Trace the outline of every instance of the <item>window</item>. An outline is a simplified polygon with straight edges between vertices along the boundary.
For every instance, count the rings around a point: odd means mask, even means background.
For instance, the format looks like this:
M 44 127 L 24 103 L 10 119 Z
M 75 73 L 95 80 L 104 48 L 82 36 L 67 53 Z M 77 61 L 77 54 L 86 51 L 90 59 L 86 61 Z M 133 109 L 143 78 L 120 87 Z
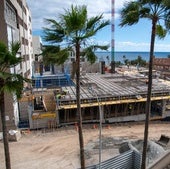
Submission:
M 17 14 L 15 10 L 16 9 L 14 9 L 6 2 L 5 8 L 5 12 L 6 20 L 12 25 L 16 26 L 17 24 Z
M 44 66 L 45 73 L 47 71 L 50 71 L 50 65 L 48 65 Z

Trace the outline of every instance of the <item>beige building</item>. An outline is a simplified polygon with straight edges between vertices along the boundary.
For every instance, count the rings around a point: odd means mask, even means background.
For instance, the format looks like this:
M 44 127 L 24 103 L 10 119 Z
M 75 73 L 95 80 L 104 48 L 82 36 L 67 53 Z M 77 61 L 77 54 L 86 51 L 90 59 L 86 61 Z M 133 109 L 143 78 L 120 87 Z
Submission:
M 10 50 L 10 44 L 15 41 L 19 41 L 21 45 L 21 48 L 18 54 L 18 56 L 22 56 L 23 58 L 23 62 L 15 67 L 16 68 L 10 69 L 10 73 L 14 72 L 22 74 L 23 76 L 27 78 L 31 78 L 32 74 L 33 49 L 32 46 L 32 33 L 31 16 L 30 11 L 27 5 L 26 0 L 3 0 L 1 1 L 0 10 L 0 29 L 1 27 L 0 36 L 0 41 L 4 42 L 9 48 Z M 14 102 L 15 96 L 13 96 L 5 95 L 5 110 L 6 114 L 7 126 L 9 129 L 14 128 L 18 125 L 19 120 L 19 116 L 18 103 Z M 0 124 L 0 128 L 1 130 L 1 126 Z

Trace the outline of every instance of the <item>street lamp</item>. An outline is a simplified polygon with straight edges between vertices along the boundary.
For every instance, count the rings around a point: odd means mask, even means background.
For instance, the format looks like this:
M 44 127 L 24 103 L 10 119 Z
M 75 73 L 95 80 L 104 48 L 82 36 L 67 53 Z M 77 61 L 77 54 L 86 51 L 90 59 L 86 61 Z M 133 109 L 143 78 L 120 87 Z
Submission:
M 97 94 L 93 89 L 90 85 L 89 90 L 92 94 L 93 95 L 95 95 L 96 96 L 99 108 L 99 169 L 101 169 L 101 160 L 102 154 L 101 156 L 102 144 L 102 110 L 101 105 L 99 101 L 98 95 Z

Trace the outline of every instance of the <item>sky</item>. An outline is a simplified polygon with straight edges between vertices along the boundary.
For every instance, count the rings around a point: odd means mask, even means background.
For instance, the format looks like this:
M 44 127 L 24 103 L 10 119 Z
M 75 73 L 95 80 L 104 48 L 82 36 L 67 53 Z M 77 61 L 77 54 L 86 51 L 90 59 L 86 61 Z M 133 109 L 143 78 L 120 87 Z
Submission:
M 144 19 L 140 21 L 135 25 L 131 26 L 119 27 L 120 21 L 120 11 L 122 8 L 124 3 L 128 1 L 133 1 L 131 0 L 115 0 L 115 11 L 114 18 L 115 30 L 113 36 L 112 34 L 110 25 L 106 27 L 101 31 L 92 39 L 95 43 L 102 44 L 106 45 L 106 44 L 111 46 L 111 39 L 114 38 L 115 42 L 115 51 L 144 51 L 149 52 L 150 43 L 151 29 L 151 22 Z M 27 0 L 27 3 L 31 12 L 32 18 L 32 23 L 33 35 L 37 35 L 43 37 L 42 28 L 47 26 L 45 22 L 44 23 L 44 18 L 57 19 L 58 15 L 64 12 L 64 9 L 70 9 L 70 5 L 87 5 L 88 16 L 90 17 L 102 14 L 106 20 L 108 19 L 112 21 L 111 14 L 111 0 Z M 170 33 L 165 39 L 161 40 L 156 37 L 155 46 L 155 52 L 170 52 Z

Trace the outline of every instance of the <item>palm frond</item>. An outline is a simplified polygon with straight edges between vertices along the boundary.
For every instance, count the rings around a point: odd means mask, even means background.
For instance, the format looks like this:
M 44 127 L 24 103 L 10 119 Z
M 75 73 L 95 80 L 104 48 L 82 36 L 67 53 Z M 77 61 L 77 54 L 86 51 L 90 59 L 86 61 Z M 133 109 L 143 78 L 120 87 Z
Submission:
M 119 25 L 122 27 L 128 25 L 132 25 L 138 23 L 140 14 L 139 9 L 140 9 L 140 5 L 139 3 L 135 1 L 133 1 L 125 3 L 123 8 L 120 13 L 121 13 L 121 20 Z
M 95 32 L 97 32 L 105 27 L 110 24 L 110 21 L 108 20 L 106 21 L 102 21 L 104 22 L 98 23 L 100 24 L 96 27 Z
M 58 46 L 46 46 L 44 50 L 43 51 L 42 56 L 43 54 L 43 60 L 45 64 L 57 64 L 59 65 L 64 63 L 67 58 L 68 60 L 70 48 L 59 49 L 61 48 Z
M 87 39 L 95 35 L 96 35 L 97 31 L 98 32 L 105 27 L 110 24 L 110 21 L 108 20 L 105 21 L 100 19 L 104 18 L 103 17 L 103 15 L 98 16 L 94 17 L 93 17 L 88 20 L 86 26 L 85 25 L 85 30 L 81 35 L 83 36 L 79 37 L 81 39 L 79 40 Z
M 44 32 L 44 37 L 42 38 L 46 41 L 56 43 L 62 42 L 64 37 L 65 37 L 65 31 L 61 24 L 61 23 L 58 22 L 52 19 L 45 19 L 45 22 L 50 25 L 50 28 L 43 28 Z
M 164 39 L 167 33 L 167 30 L 162 27 L 161 25 L 157 25 L 156 30 L 156 34 L 158 38 L 163 39 Z
M 2 56 L 3 57 L 6 52 L 7 54 L 8 49 L 7 51 L 7 46 L 2 42 L 0 40 L 0 60 Z
M 16 56 L 20 48 L 20 43 L 18 42 L 15 42 L 11 43 L 11 52 L 13 56 Z
M 95 53 L 96 50 L 99 49 L 103 50 L 107 50 L 109 46 L 107 45 L 102 45 L 104 46 L 100 45 L 92 45 L 90 46 L 86 47 L 88 48 L 83 49 L 82 53 L 81 51 L 81 56 L 88 58 L 87 59 L 90 63 L 94 63 L 96 61 L 97 57 Z
M 170 32 L 170 9 L 165 15 L 165 19 L 166 17 L 165 22 L 165 26 L 168 32 Z
M 95 52 L 97 49 L 104 50 L 108 50 L 109 46 L 110 45 L 94 45 L 93 47 Z
M 89 20 L 88 18 L 86 29 L 88 29 L 86 30 L 94 28 L 96 24 L 97 23 L 101 21 L 102 18 L 103 20 L 103 14 L 101 14 L 101 15 L 93 17 L 92 16 Z
M 5 91 L 3 92 L 14 93 L 17 95 L 17 98 L 21 97 L 21 94 L 23 90 L 24 85 L 25 81 L 27 83 L 31 83 L 31 80 L 23 77 L 21 75 L 17 74 L 13 74 L 6 72 L 0 72 L 0 79 L 3 79 L 4 85 L 2 87 L 0 92 Z
M 1 42 L 0 43 L 0 62 L 1 68 L 0 66 L 0 71 L 4 71 L 8 69 L 9 68 L 13 67 L 19 64 L 20 62 L 21 64 L 22 58 L 20 57 L 15 56 L 17 55 L 18 51 L 20 48 L 20 44 L 17 42 L 11 44 L 11 50 L 9 51 L 6 45 Z
M 162 2 L 165 7 L 166 5 L 166 10 L 169 10 L 170 8 L 170 1 L 168 0 L 163 0 L 163 2 Z
M 97 57 L 94 52 L 94 50 L 92 46 L 85 48 L 83 51 L 82 55 L 86 57 L 87 58 L 87 62 L 88 60 L 91 64 L 95 62 Z
M 82 5 L 84 6 L 75 6 L 75 8 L 72 4 L 71 9 L 72 10 L 65 10 L 65 14 L 61 15 L 62 20 L 63 20 L 66 30 L 66 31 L 69 35 L 70 33 L 78 31 L 83 29 L 87 19 L 87 11 L 86 6 Z

